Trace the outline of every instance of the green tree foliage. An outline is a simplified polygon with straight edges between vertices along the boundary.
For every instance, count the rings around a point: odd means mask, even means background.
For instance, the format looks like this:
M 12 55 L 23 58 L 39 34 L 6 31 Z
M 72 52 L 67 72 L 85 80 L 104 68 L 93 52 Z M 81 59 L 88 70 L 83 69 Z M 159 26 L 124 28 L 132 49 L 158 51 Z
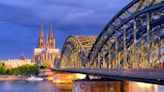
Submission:
M 6 72 L 6 70 L 3 62 L 0 62 L 0 74 L 5 74 Z
M 5 69 L 4 72 L 0 72 L 0 74 L 4 74 L 17 75 L 21 74 L 22 75 L 37 75 L 39 72 L 39 66 L 35 64 L 36 65 L 30 65 L 26 64 L 28 65 L 23 65 L 16 68 L 9 69 Z M 0 71 L 1 71 L 1 70 L 0 69 Z
M 39 67 L 42 68 L 48 68 L 49 66 L 49 64 L 45 62 Z
M 2 62 L 0 62 L 0 67 L 4 67 L 4 63 Z

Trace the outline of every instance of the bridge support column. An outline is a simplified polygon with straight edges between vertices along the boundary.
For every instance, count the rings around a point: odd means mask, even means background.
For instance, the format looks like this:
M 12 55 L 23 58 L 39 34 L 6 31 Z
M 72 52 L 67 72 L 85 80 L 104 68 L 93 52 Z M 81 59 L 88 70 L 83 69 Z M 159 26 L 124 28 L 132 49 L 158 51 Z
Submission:
M 160 64 L 161 60 L 161 40 L 159 36 L 158 38 L 158 42 L 159 40 L 158 45 L 158 61 Z
M 134 61 L 132 63 L 132 68 L 137 68 L 135 67 L 136 61 L 136 33 L 137 27 L 135 26 L 137 26 L 136 22 L 136 18 L 134 18 L 133 33 L 134 38 L 133 45 L 134 47 L 133 51 L 134 49 L 133 53 Z
M 70 62 L 69 67 L 71 67 L 75 68 L 75 64 L 74 55 L 71 51 L 70 58 Z M 68 65 L 67 64 L 67 66 L 68 66 Z
M 111 64 L 111 60 L 110 53 L 110 49 L 108 49 L 108 53 L 107 60 L 107 69 L 111 69 L 111 66 L 110 68 Z M 108 48 L 110 48 L 110 43 L 109 41 Z
M 100 69 L 101 69 L 101 64 L 100 57 L 101 59 L 100 54 L 101 53 L 98 53 L 97 60 L 97 62 L 96 67 Z
M 152 29 L 151 32 L 152 36 L 152 40 L 151 51 L 151 58 L 150 58 L 152 62 L 151 66 L 154 66 L 155 62 L 154 61 L 154 29 Z
M 146 59 L 145 55 L 146 51 L 145 53 L 145 48 L 144 47 L 145 43 L 143 38 L 143 34 L 142 36 L 141 40 L 142 38 L 141 45 L 141 52 L 142 50 L 141 55 L 142 68 L 146 68 L 147 64 L 146 66 L 146 61 L 145 57 Z
M 107 64 L 108 64 L 105 57 L 104 52 L 102 58 L 103 63 L 102 61 L 102 67 L 106 69 L 107 69 Z
M 123 49 L 124 47 L 123 51 L 124 49 L 123 54 L 123 68 L 126 68 L 127 58 L 126 45 L 126 25 L 124 25 L 124 30 L 123 34 L 124 38 L 124 42 L 123 42 L 124 44 Z
M 116 61 L 115 65 L 116 63 L 115 68 L 119 68 L 118 53 L 118 46 L 117 37 L 117 33 L 116 31 L 115 44 L 115 63 Z
M 150 62 L 150 13 L 147 13 L 146 18 L 147 16 L 146 20 L 147 26 L 147 60 L 149 64 Z
M 74 54 L 76 55 L 75 56 L 76 68 L 80 68 L 80 61 L 78 60 L 80 60 L 78 56 L 78 52 Z

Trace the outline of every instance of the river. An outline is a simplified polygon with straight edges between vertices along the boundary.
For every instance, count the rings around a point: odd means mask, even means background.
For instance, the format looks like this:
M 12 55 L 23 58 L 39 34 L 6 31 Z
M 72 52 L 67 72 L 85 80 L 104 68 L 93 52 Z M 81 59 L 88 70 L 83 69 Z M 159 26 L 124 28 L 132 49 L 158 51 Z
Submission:
M 18 81 L 0 81 L 0 92 L 73 92 L 71 91 L 76 92 L 164 92 L 164 86 L 162 85 L 149 84 L 145 83 L 126 81 L 122 82 L 118 81 L 74 81 L 73 84 L 53 84 L 49 81 L 36 82 Z

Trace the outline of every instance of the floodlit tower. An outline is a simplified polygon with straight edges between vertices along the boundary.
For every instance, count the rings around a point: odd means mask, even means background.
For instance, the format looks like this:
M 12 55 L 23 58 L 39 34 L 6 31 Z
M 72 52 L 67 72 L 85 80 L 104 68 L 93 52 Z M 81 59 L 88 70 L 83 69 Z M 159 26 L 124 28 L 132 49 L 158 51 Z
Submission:
M 56 48 L 55 47 L 54 39 L 52 29 L 52 23 L 50 26 L 50 31 L 48 35 L 48 38 L 46 42 L 47 42 L 47 48 L 52 49 Z
M 45 47 L 44 42 L 44 38 L 43 27 L 41 23 L 40 29 L 40 33 L 38 43 L 37 48 L 44 48 Z

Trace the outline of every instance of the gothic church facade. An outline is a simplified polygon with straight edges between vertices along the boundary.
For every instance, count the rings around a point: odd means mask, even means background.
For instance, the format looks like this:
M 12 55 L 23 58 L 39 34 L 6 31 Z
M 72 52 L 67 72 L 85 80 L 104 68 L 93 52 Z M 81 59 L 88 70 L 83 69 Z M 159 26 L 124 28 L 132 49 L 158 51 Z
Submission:
M 35 48 L 33 53 L 33 57 L 32 61 L 37 64 L 41 64 L 46 63 L 52 66 L 53 66 L 55 59 L 55 58 L 60 57 L 60 50 L 55 48 L 55 40 L 53 36 L 52 27 L 52 23 L 50 26 L 50 30 L 47 38 L 46 39 L 44 38 L 43 27 L 41 23 L 40 32 L 40 33 L 38 41 L 37 48 Z

